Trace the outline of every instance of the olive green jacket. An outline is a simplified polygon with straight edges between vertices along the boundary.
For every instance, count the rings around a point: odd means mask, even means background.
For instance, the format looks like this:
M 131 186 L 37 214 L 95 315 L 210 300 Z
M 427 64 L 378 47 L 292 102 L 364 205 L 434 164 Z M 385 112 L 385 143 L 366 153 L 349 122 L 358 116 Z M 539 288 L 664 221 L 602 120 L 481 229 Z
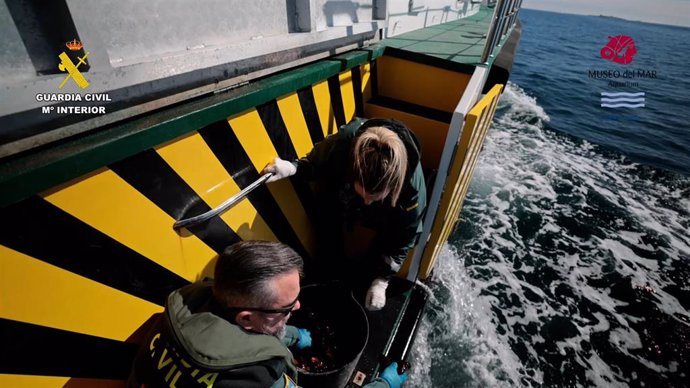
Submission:
M 128 388 L 139 388 L 144 384 L 146 388 L 165 387 L 175 387 L 266 388 L 279 383 L 281 387 L 294 385 L 298 373 L 292 363 L 292 355 L 287 347 L 297 343 L 298 334 L 296 328 L 289 326 L 283 341 L 273 336 L 249 332 L 223 318 L 215 311 L 211 283 L 195 283 L 173 292 L 168 298 L 164 313 L 153 327 L 136 359 L 128 383 Z
M 217 388 L 297 388 L 297 372 L 292 361 L 292 355 L 287 347 L 295 345 L 299 337 L 297 328 L 288 325 L 282 341 L 273 336 L 248 332 L 215 314 L 211 283 L 199 282 L 187 286 L 173 292 L 168 298 L 165 310 L 153 326 L 143 344 L 135 360 L 133 368 L 127 383 L 127 388 L 184 388 L 188 387 Z M 364 386 L 364 388 L 389 388 L 387 383 L 378 378 Z

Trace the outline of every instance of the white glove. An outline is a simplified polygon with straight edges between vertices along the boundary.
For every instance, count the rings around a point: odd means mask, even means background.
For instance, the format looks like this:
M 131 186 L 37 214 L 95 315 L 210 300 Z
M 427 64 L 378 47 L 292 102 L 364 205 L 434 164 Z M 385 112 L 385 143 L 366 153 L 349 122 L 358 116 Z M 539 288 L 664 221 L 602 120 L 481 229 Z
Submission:
M 278 157 L 273 160 L 274 161 L 266 166 L 262 172 L 264 174 L 269 172 L 274 174 L 267 181 L 267 183 L 273 182 L 293 175 L 295 174 L 297 170 L 296 166 L 292 163 L 284 160 Z
M 365 305 L 368 310 L 373 311 L 379 310 L 383 308 L 386 302 L 386 290 L 388 285 L 388 281 L 382 278 L 376 278 L 372 283 L 367 293 L 365 301 Z

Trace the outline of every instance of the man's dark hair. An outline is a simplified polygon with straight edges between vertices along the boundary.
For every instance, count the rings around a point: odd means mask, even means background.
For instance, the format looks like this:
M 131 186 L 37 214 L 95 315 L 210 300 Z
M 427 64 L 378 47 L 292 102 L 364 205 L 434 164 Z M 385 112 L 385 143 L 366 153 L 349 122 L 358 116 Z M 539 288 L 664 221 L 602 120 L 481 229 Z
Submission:
M 303 260 L 292 248 L 280 242 L 258 241 L 241 241 L 226 248 L 224 252 L 220 255 L 215 266 L 213 291 L 216 299 L 224 306 L 231 307 L 239 300 L 252 304 L 257 307 L 264 307 L 276 297 L 269 281 L 277 276 L 287 274 L 296 270 L 301 276 L 303 272 Z

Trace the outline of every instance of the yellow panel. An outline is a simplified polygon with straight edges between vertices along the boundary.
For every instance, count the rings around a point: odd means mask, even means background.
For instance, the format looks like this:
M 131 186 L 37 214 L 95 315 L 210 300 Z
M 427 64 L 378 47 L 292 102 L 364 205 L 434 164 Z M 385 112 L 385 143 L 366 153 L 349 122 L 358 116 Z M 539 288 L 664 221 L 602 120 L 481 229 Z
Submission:
M 481 133 L 476 138 L 472 154 L 470 157 L 472 162 L 467 171 L 465 172 L 460 172 L 464 179 L 460 182 L 459 193 L 457 196 L 457 204 L 454 205 L 454 214 L 458 215 L 462 206 L 471 182 L 472 177 L 479 158 L 479 153 L 482 147 L 500 96 L 499 94 L 493 101 L 491 105 L 485 108 L 482 120 L 480 123 Z
M 324 132 L 324 136 L 338 132 L 337 125 L 331 103 L 330 94 L 328 87 L 327 81 L 323 81 L 313 85 L 312 88 L 317 110 L 321 123 L 322 129 Z
M 313 147 L 313 145 L 297 94 L 294 93 L 287 96 L 281 97 L 277 101 L 282 118 L 286 126 L 293 145 L 299 157 L 305 156 Z
M 412 103 L 449 112 L 454 110 L 462 95 L 469 81 L 471 75 L 448 70 L 393 57 L 384 56 L 378 59 L 377 73 L 379 94 Z
M 217 254 L 195 236 L 182 238 L 173 230 L 172 226 L 175 220 L 109 169 L 103 169 L 96 173 L 44 195 L 46 200 L 123 244 L 171 271 L 191 281 L 195 280 L 203 267 Z
M 446 240 L 456 222 L 460 210 L 459 206 L 462 201 L 461 195 L 465 192 L 462 185 L 468 185 L 471 178 L 468 173 L 469 165 L 474 162 L 468 156 L 473 154 L 473 149 L 483 142 L 483 138 L 479 135 L 482 131 L 477 115 L 468 115 L 460 142 L 457 148 L 455 162 L 451 167 L 443 196 L 437 212 L 429 241 L 435 247 L 431 254 L 425 253 L 421 272 L 423 277 L 427 277 L 435 263 L 441 246 Z
M 486 131 L 489 126 L 488 124 L 478 128 L 481 128 L 481 133 L 475 136 L 477 144 L 473 152 L 476 156 L 471 156 L 470 165 L 466 170 L 464 167 L 467 163 L 463 164 L 463 172 L 461 172 L 462 179 L 457 186 L 449 209 L 446 214 L 446 220 L 440 241 L 446 241 L 458 222 L 460 211 L 464 202 L 474 171 L 476 165 L 478 161 L 478 154 L 484 142 Z
M 145 322 L 155 313 L 162 311 L 160 306 L 51 265 L 0 245 L 0 255 L 3 265 L 0 278 L 2 300 L 0 300 L 0 316 L 3 318 L 121 341 L 126 340 Z
M 422 164 L 424 168 L 437 169 L 443 149 L 449 125 L 445 123 L 384 107 L 376 105 L 365 103 L 364 109 L 366 117 L 390 117 L 395 118 L 403 122 L 415 133 L 421 144 L 422 148 Z
M 26 387 L 37 388 L 42 387 L 51 388 L 62 387 L 69 381 L 70 377 L 40 376 L 16 375 L 0 374 L 0 385 L 4 388 L 28 388 Z
M 479 158 L 479 153 L 483 145 L 486 134 L 490 125 L 490 121 L 489 117 L 492 116 L 495 109 L 495 104 L 486 108 L 485 109 L 484 118 L 482 118 L 477 126 L 478 128 L 475 135 L 472 139 L 472 143 L 469 148 L 468 154 L 465 158 L 471 162 L 463 164 L 463 169 L 460 174 L 463 178 L 459 184 L 459 190 L 462 192 L 457 195 L 460 204 L 457 205 L 458 211 L 461 207 L 461 204 L 470 185 L 474 170 Z M 497 102 L 498 98 L 493 101 Z
M 195 133 L 156 149 L 161 156 L 190 186 L 212 209 L 216 207 L 241 190 L 199 134 Z M 221 219 L 227 224 L 244 240 L 276 240 L 276 237 L 248 199 L 245 199 L 221 215 Z
M 94 387 L 103 388 L 124 388 L 126 383 L 124 380 L 86 379 L 88 378 L 75 378 L 55 376 L 42 376 L 22 375 L 0 374 L 0 387 L 7 388 L 55 388 L 59 387 L 66 388 L 90 388 Z
M 275 158 L 277 153 L 270 139 L 256 110 L 254 109 L 232 117 L 228 120 L 236 135 L 257 171 L 262 171 L 266 164 Z M 289 180 L 285 179 L 267 185 L 278 205 L 309 254 L 313 256 L 314 242 L 313 230 L 305 211 Z
M 363 98 L 364 102 L 371 100 L 372 95 L 371 88 L 372 90 L 371 83 L 371 65 L 369 62 L 360 66 L 361 81 Z
M 339 74 L 339 82 L 341 91 L 341 95 L 343 103 L 346 122 L 348 122 L 354 118 L 355 112 L 355 108 L 354 89 L 352 81 L 352 71 L 347 71 Z
M 467 156 L 463 156 L 470 163 L 463 163 L 463 167 L 460 173 L 461 179 L 459 183 L 458 193 L 455 200 L 459 203 L 455 207 L 455 215 L 460 210 L 471 181 L 478 159 L 479 153 L 483 145 L 486 134 L 488 130 L 500 96 L 500 94 L 492 100 L 490 104 L 473 109 L 472 122 L 479 120 L 478 124 L 475 125 L 478 129 L 474 131 L 471 139 L 471 143 L 467 148 Z
M 431 273 L 441 247 L 446 240 L 455 225 L 475 167 L 487 131 L 493 117 L 502 86 L 500 84 L 494 86 L 473 108 L 467 115 L 460 142 L 455 151 L 456 156 L 449 172 L 445 190 L 441 198 L 432 229 L 428 244 L 423 256 L 419 274 L 419 278 L 426 278 Z

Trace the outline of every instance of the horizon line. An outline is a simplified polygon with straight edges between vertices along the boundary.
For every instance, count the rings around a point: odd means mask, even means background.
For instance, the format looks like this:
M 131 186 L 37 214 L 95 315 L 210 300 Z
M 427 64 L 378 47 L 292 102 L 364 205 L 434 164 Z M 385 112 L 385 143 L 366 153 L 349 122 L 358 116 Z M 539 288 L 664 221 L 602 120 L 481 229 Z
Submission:
M 603 17 L 613 18 L 626 21 L 633 22 L 656 25 L 665 26 L 684 28 L 690 29 L 690 24 L 685 25 L 681 24 L 664 23 L 660 22 L 652 21 L 648 21 L 629 19 L 623 17 L 617 16 L 600 14 L 582 13 L 578 13 L 563 11 L 539 8 L 534 8 L 524 5 L 520 8 L 530 10 L 553 13 L 559 14 L 572 15 L 582 16 Z

